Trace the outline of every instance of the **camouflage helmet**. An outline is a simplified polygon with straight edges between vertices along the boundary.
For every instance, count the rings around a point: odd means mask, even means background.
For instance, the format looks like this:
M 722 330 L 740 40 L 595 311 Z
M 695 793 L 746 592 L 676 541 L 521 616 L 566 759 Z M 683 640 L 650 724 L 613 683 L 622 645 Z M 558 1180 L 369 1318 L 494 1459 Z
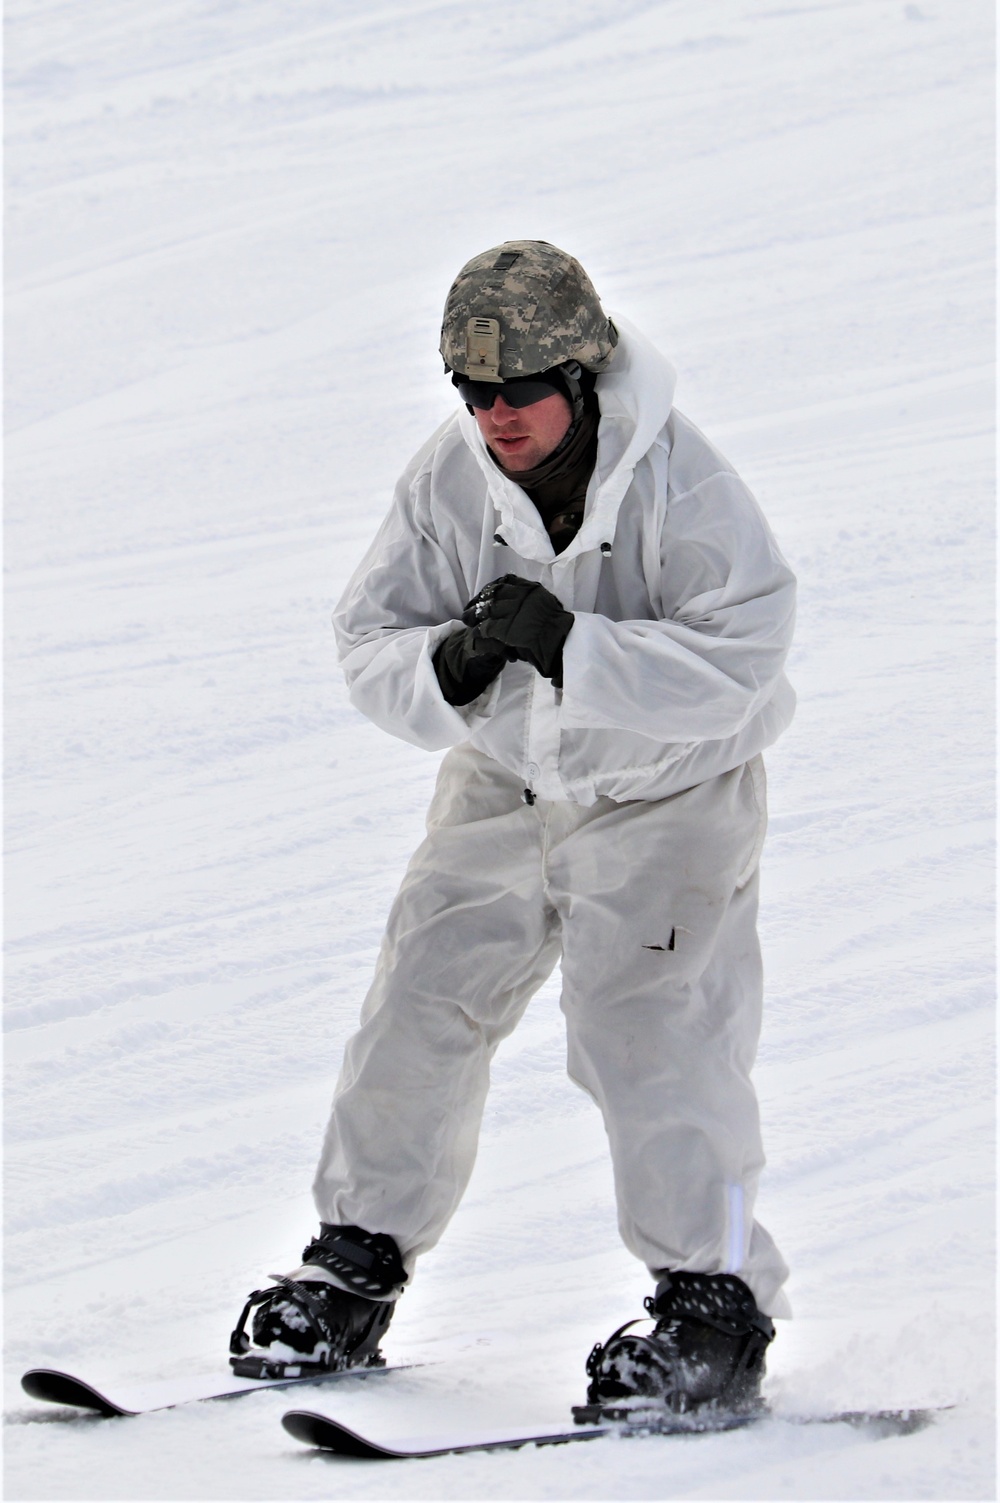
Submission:
M 439 349 L 448 370 L 479 381 L 499 381 L 537 373 L 572 360 L 591 372 L 601 372 L 610 365 L 619 335 L 604 312 L 590 278 L 576 259 L 544 241 L 508 241 L 473 258 L 460 271 L 447 295 Z

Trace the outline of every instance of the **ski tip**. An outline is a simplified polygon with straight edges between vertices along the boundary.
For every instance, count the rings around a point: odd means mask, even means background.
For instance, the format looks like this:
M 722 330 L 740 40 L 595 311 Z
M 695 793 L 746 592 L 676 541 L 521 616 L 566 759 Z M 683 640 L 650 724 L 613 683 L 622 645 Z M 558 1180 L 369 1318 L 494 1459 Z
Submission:
M 929 1408 L 917 1408 L 850 1411 L 844 1411 L 820 1418 L 819 1422 L 845 1424 L 853 1428 L 867 1430 L 883 1437 L 905 1436 L 917 1433 L 929 1427 L 939 1415 L 955 1407 L 949 1405 Z M 793 1418 L 794 1423 L 807 1423 L 816 1422 L 808 1417 L 797 1419 Z
M 71 1375 L 57 1370 L 39 1368 L 29 1370 L 22 1375 L 21 1386 L 29 1396 L 47 1402 L 95 1411 L 106 1417 L 120 1417 L 133 1413 L 117 1405 L 90 1385 Z
M 379 1445 L 366 1439 L 355 1432 L 325 1416 L 308 1411 L 289 1411 L 282 1416 L 282 1427 L 294 1438 L 310 1446 L 323 1449 L 341 1455 L 364 1459 L 404 1459 L 407 1453 Z

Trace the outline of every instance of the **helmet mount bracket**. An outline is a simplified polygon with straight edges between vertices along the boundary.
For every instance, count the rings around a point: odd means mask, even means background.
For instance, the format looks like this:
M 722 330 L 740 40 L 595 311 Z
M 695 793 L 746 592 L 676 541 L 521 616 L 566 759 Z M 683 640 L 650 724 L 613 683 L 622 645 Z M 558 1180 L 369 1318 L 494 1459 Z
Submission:
M 468 376 L 477 380 L 501 382 L 500 368 L 500 327 L 498 319 L 475 316 L 468 319 L 466 337 L 466 356 Z

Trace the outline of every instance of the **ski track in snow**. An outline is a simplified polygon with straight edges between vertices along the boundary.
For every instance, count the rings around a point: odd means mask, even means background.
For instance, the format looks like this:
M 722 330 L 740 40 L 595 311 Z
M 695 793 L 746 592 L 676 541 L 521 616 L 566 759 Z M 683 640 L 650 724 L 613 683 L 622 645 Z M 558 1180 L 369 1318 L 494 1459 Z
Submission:
M 753 0 L 572 0 L 471 8 L 454 0 L 285 0 L 10 1 L 7 7 L 8 136 L 7 879 L 7 1495 L 12 1498 L 978 1498 L 993 1495 L 992 453 L 992 11 L 983 0 L 842 0 L 773 6 Z M 781 1327 L 769 1364 L 772 1400 L 787 1409 L 956 1404 L 923 1434 L 882 1442 L 823 1428 L 623 1442 L 372 1467 L 312 1455 L 280 1431 L 287 1393 L 109 1423 L 30 1402 L 16 1384 L 26 1365 L 162 1378 L 219 1362 L 245 1292 L 294 1261 L 314 1225 L 308 1186 L 341 1050 L 369 978 L 391 896 L 421 829 L 437 761 L 391 741 L 351 710 L 336 665 L 328 615 L 408 456 L 450 410 L 434 347 L 443 294 L 458 265 L 484 246 L 526 234 L 579 254 L 606 301 L 643 326 L 679 366 L 679 402 L 753 486 L 801 580 L 796 723 L 767 759 L 772 813 L 761 906 L 769 1001 L 757 1075 L 769 1154 L 759 1210 L 792 1264 L 796 1320 Z M 591 1344 L 638 1310 L 648 1282 L 618 1243 L 602 1124 L 565 1078 L 555 978 L 498 1055 L 476 1176 L 444 1243 L 425 1259 L 386 1344 L 390 1358 L 436 1363 L 337 1395 L 337 1416 L 381 1430 L 565 1422 Z

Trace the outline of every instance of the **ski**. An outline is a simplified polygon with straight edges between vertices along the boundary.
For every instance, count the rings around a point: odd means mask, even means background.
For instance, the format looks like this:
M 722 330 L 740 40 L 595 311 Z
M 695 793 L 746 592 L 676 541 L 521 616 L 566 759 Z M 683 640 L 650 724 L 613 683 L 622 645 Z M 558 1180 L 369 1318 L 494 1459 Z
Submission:
M 287 1388 L 304 1384 L 324 1384 L 366 1379 L 374 1375 L 392 1373 L 417 1364 L 403 1364 L 360 1366 L 323 1374 L 257 1379 L 239 1377 L 230 1372 L 215 1371 L 183 1379 L 140 1384 L 93 1383 L 73 1374 L 54 1369 L 35 1368 L 25 1372 L 21 1379 L 21 1387 L 31 1397 L 51 1403 L 94 1411 L 106 1417 L 127 1417 L 202 1401 L 233 1398 L 270 1388 Z
M 689 1419 L 647 1418 L 641 1422 L 578 1424 L 571 1428 L 486 1431 L 444 1436 L 400 1437 L 381 1441 L 353 1430 L 330 1417 L 310 1411 L 293 1410 L 284 1415 L 281 1422 L 288 1433 L 304 1444 L 343 1456 L 371 1460 L 420 1459 L 465 1452 L 517 1449 L 526 1446 L 558 1445 L 610 1436 L 631 1437 L 658 1435 L 704 1435 L 764 1423 L 802 1425 L 846 1425 L 880 1438 L 909 1435 L 927 1427 L 937 1411 L 929 1409 L 855 1411 L 816 1415 L 776 1415 L 767 1411 L 739 1416 L 717 1417 L 714 1422 L 698 1424 Z

